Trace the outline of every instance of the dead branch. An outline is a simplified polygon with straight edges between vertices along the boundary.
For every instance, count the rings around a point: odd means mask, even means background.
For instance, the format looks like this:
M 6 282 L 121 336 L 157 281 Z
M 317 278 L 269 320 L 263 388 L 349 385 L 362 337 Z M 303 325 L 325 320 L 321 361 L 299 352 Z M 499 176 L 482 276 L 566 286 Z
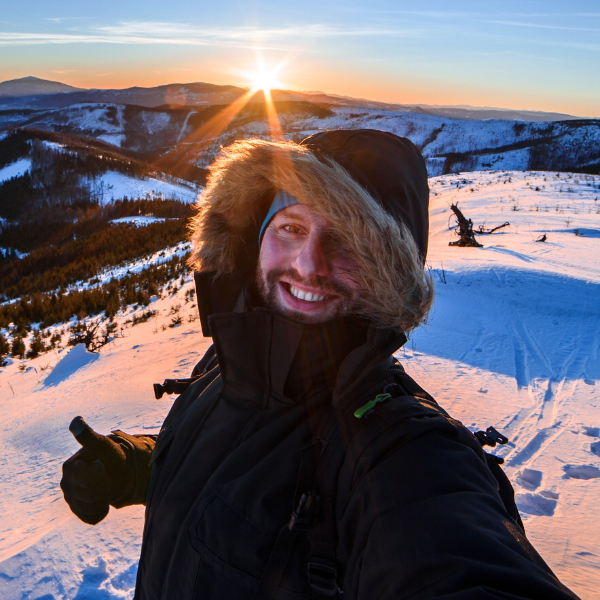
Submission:
M 458 222 L 458 230 L 457 234 L 460 238 L 454 242 L 449 242 L 449 246 L 472 247 L 482 247 L 482 244 L 476 241 L 473 229 L 473 223 L 471 219 L 467 219 L 462 213 L 456 204 L 451 204 L 450 208 L 453 212 Z
M 109 322 L 104 329 L 101 330 L 100 323 L 88 324 L 83 322 L 77 324 L 70 329 L 70 337 L 68 343 L 69 346 L 74 346 L 78 344 L 83 343 L 88 351 L 93 352 L 98 352 L 100 348 L 111 342 L 117 337 L 122 337 L 116 331 L 117 323 Z
M 491 234 L 498 230 L 511 225 L 510 224 L 509 222 L 506 222 L 496 227 L 490 229 L 486 229 L 482 224 L 475 233 L 479 234 Z

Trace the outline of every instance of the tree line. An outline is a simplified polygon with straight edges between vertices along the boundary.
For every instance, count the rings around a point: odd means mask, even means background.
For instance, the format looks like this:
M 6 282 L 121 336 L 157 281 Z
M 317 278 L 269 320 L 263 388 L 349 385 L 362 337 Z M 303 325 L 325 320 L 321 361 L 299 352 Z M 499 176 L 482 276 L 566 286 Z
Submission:
M 42 220 L 5 226 L 0 232 L 0 248 L 17 248 L 22 252 L 29 252 L 28 256 L 18 260 L 10 255 L 0 254 L 0 301 L 56 290 L 61 287 L 65 288 L 77 281 L 93 278 L 101 269 L 139 258 L 176 244 L 185 239 L 188 220 L 194 210 L 190 205 L 176 201 L 146 200 L 129 200 L 125 199 L 110 205 L 89 207 L 80 211 L 70 211 L 57 215 L 57 220 Z M 126 224 L 111 224 L 112 219 L 148 214 L 167 219 L 163 222 L 153 222 L 142 228 Z M 75 214 L 82 215 L 75 223 L 70 218 Z
M 189 252 L 180 257 L 176 256 L 162 264 L 149 267 L 140 273 L 130 274 L 120 279 L 113 279 L 108 283 L 95 288 L 45 294 L 39 293 L 23 297 L 15 303 L 0 305 L 0 328 L 9 330 L 9 335 L 4 337 L 0 331 L 0 364 L 6 355 L 32 358 L 43 352 L 51 349 L 60 343 L 61 336 L 55 333 L 53 337 L 46 329 L 52 325 L 68 322 L 74 315 L 80 320 L 103 313 L 104 317 L 110 320 L 121 310 L 131 306 L 147 306 L 153 296 L 158 294 L 160 288 L 167 284 L 177 287 L 177 280 L 184 277 L 188 270 L 187 261 Z M 34 324 L 38 326 L 27 350 L 24 339 Z

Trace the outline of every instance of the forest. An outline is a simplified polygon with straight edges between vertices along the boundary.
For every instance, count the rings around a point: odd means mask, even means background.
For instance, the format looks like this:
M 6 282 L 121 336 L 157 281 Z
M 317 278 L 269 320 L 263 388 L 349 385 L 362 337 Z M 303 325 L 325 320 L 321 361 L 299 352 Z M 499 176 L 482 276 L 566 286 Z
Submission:
M 139 273 L 133 273 L 119 279 L 113 279 L 107 284 L 85 289 L 66 291 L 61 287 L 58 291 L 47 294 L 39 293 L 21 297 L 17 302 L 0 304 L 0 328 L 7 331 L 9 335 L 3 335 L 0 330 L 0 366 L 8 354 L 21 358 L 25 357 L 32 358 L 61 344 L 62 336 L 55 332 L 53 335 L 45 329 L 52 325 L 69 322 L 75 316 L 77 321 L 69 327 L 70 335 L 75 337 L 84 330 L 83 320 L 88 317 L 102 314 L 103 320 L 110 323 L 119 310 L 132 306 L 137 307 L 148 306 L 153 296 L 160 294 L 160 289 L 167 284 L 167 294 L 183 284 L 179 279 L 184 277 L 188 270 L 187 253 L 181 257 L 175 256 L 163 264 L 151 266 Z M 24 340 L 32 329 L 34 334 L 27 348 Z
M 176 244 L 185 239 L 187 222 L 193 210 L 190 205 L 172 200 L 133 200 L 123 199 L 107 206 L 90 205 L 85 208 L 58 211 L 45 219 L 6 225 L 0 232 L 0 248 L 15 248 L 29 255 L 20 259 L 0 254 L 0 302 L 38 293 L 55 291 L 61 287 L 65 288 L 78 281 L 93 278 L 100 269 L 144 256 Z M 153 215 L 167 220 L 154 222 L 143 227 L 110 223 L 114 219 L 136 215 Z
M 59 139 L 68 140 L 67 136 L 60 136 L 27 130 L 16 130 L 0 141 L 0 167 L 21 158 L 30 158 L 32 167 L 25 174 L 17 176 L 0 183 L 0 217 L 10 220 L 31 221 L 42 218 L 47 219 L 47 211 L 84 208 L 100 203 L 104 195 L 102 186 L 94 185 L 94 179 L 110 170 L 132 176 L 141 177 L 154 174 L 150 166 L 135 160 L 131 160 L 112 152 L 104 152 L 91 146 L 79 147 L 71 151 L 69 143 L 60 143 L 50 140 Z

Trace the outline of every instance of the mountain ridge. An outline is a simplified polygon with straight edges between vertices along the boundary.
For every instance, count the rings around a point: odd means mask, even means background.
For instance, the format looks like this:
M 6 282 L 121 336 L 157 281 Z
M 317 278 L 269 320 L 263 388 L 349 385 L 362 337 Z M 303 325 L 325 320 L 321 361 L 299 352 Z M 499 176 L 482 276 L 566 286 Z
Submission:
M 0 109 L 23 108 L 32 108 L 36 109 L 63 108 L 70 105 L 83 102 L 109 102 L 119 104 L 131 104 L 151 108 L 168 104 L 187 106 L 204 106 L 218 104 L 231 103 L 246 93 L 248 88 L 232 85 L 220 85 L 203 82 L 183 83 L 173 83 L 150 87 L 136 86 L 121 89 L 111 88 L 93 88 L 89 89 L 75 88 L 59 82 L 53 82 L 30 77 L 13 80 L 0 83 Z M 295 100 L 326 104 L 372 108 L 387 110 L 405 110 L 468 120 L 483 120 L 487 119 L 516 120 L 535 122 L 578 119 L 582 117 L 561 113 L 530 110 L 520 110 L 491 107 L 476 107 L 465 105 L 448 106 L 417 103 L 406 104 L 389 103 L 322 92 L 302 92 L 290 90 L 272 90 L 273 100 Z M 21 81 L 23 88 L 30 79 L 62 87 L 54 92 L 7 94 L 2 94 L 4 84 L 18 85 Z M 264 102 L 264 96 L 259 91 L 250 102 Z
M 79 88 L 59 82 L 43 79 L 32 76 L 26 76 L 26 77 L 0 82 L 0 97 L 19 97 L 33 95 L 44 95 L 60 93 L 69 93 L 81 91 L 84 88 Z

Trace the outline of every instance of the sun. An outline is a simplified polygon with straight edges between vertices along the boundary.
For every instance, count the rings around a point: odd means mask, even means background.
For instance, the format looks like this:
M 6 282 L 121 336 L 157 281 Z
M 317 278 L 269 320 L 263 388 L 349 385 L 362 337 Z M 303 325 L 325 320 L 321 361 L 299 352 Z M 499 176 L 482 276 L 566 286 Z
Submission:
M 254 73 L 250 75 L 251 83 L 254 92 L 261 90 L 269 92 L 269 90 L 283 87 L 283 85 L 277 78 L 277 73 L 276 69 L 270 70 L 264 67 L 259 67 L 259 69 Z

